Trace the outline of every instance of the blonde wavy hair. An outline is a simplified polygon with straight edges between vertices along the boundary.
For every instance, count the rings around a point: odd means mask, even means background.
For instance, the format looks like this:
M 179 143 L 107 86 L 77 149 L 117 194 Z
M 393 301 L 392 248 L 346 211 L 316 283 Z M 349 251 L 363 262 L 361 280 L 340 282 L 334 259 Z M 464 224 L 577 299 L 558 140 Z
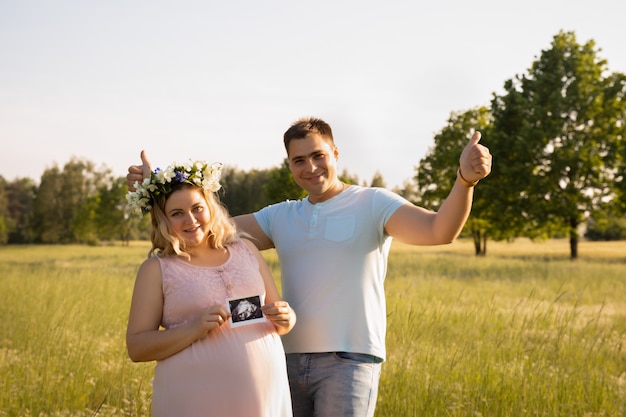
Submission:
M 215 193 L 187 183 L 180 183 L 172 187 L 172 191 L 165 195 L 161 195 L 155 198 L 155 204 L 150 212 L 152 228 L 151 235 L 152 248 L 148 255 L 166 256 L 175 255 L 191 259 L 183 239 L 174 232 L 165 213 L 165 204 L 173 192 L 184 189 L 197 189 L 203 196 L 207 204 L 210 216 L 209 225 L 211 232 L 208 238 L 210 246 L 217 249 L 222 249 L 235 242 L 239 239 L 240 235 L 234 222 L 226 209 L 221 203 Z

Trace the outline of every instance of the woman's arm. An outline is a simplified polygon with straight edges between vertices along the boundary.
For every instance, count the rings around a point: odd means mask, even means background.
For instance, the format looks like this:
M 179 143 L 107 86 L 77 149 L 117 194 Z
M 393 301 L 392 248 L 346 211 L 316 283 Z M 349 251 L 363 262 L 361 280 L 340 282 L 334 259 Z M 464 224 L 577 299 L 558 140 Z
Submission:
M 150 258 L 142 264 L 137 274 L 131 305 L 126 336 L 126 341 L 129 357 L 136 362 L 141 362 L 164 359 L 184 349 L 197 340 L 205 337 L 207 333 L 223 324 L 228 317 L 228 313 L 225 306 L 214 306 L 208 309 L 199 317 L 189 324 L 172 329 L 165 330 L 159 329 L 162 318 L 163 308 L 162 280 L 160 266 L 157 258 Z

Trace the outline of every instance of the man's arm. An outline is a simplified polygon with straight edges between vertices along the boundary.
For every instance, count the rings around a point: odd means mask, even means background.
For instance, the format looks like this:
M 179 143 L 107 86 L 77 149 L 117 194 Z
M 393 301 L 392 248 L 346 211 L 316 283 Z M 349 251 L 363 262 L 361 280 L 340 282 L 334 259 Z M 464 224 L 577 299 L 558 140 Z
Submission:
M 462 152 L 456 181 L 450 193 L 437 212 L 433 212 L 420 207 L 408 204 L 401 207 L 393 214 L 386 224 L 385 229 L 388 234 L 404 243 L 415 245 L 435 245 L 451 243 L 458 237 L 470 213 L 473 199 L 474 184 L 491 173 L 491 156 L 488 149 L 478 143 L 480 139 L 480 133 L 476 132 Z
M 253 214 L 245 214 L 243 215 L 235 216 L 233 218 L 239 230 L 247 234 L 251 237 L 251 242 L 260 250 L 264 250 L 274 248 L 274 244 L 263 231 Z

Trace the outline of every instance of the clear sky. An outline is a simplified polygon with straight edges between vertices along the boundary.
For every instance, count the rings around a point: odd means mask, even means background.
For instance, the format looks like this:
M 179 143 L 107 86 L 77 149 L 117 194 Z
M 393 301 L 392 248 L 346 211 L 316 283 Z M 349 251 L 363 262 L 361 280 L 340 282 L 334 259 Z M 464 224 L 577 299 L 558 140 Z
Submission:
M 612 72 L 626 72 L 626 1 L 616 0 L 528 0 L 524 2 L 501 0 L 442 0 L 427 2 L 415 0 L 320 0 L 308 2 L 293 0 L 208 0 L 168 1 L 0 0 L 0 174 L 7 180 L 28 176 L 38 182 L 45 169 L 68 162 L 74 156 L 111 169 L 123 177 L 129 164 L 138 162 L 139 151 L 145 148 L 156 166 L 193 159 L 216 161 L 245 170 L 277 167 L 285 156 L 281 135 L 296 118 L 317 115 L 331 124 L 340 155 L 340 167 L 368 182 L 378 170 L 391 188 L 413 177 L 415 166 L 433 144 L 433 136 L 445 125 L 450 113 L 489 104 L 493 93 L 501 94 L 504 81 L 525 72 L 560 30 L 574 31 L 580 44 L 594 39 Z

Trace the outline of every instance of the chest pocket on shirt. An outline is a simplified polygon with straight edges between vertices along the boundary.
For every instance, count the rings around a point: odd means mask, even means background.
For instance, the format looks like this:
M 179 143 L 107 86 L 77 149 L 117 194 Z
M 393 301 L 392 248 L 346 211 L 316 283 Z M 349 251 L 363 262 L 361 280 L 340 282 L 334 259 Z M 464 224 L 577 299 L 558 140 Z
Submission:
M 328 216 L 325 229 L 325 238 L 330 241 L 339 242 L 345 241 L 350 239 L 354 236 L 356 227 L 356 216 Z

